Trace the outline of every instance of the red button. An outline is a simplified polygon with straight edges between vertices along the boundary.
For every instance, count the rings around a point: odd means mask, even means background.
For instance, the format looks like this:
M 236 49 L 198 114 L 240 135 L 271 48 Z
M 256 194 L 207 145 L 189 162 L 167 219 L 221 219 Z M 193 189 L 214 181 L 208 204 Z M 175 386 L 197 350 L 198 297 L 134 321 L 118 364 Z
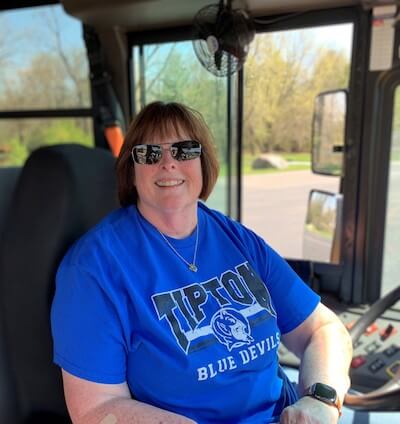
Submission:
M 375 323 L 372 324 L 366 329 L 364 334 L 368 336 L 372 334 L 373 333 L 378 330 L 378 325 Z
M 365 364 L 366 360 L 364 356 L 360 355 L 355 357 L 354 357 L 351 362 L 351 368 L 353 368 L 355 369 Z
M 397 331 L 393 325 L 392 324 L 388 324 L 388 325 L 385 329 L 380 332 L 380 337 L 382 341 L 386 340 L 389 337 L 396 333 Z

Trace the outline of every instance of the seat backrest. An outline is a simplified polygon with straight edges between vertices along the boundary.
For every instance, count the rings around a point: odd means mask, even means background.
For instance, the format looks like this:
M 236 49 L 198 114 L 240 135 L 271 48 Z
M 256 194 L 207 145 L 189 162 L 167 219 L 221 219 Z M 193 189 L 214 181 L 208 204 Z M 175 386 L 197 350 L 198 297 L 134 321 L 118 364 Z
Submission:
M 15 389 L 11 375 L 10 365 L 5 338 L 4 333 L 3 323 L 0 318 L 0 406 L 0 422 L 11 422 L 15 421 L 17 412 Z M 0 167 L 0 247 L 2 244 L 2 238 L 7 216 L 10 211 L 10 204 L 13 194 L 21 169 L 20 167 Z
M 11 200 L 21 168 L 19 167 L 2 167 L 0 170 L 0 240 L 1 242 L 1 237 L 4 227 L 6 217 L 9 210 L 9 204 Z
M 99 221 L 106 214 L 117 207 L 116 187 L 114 173 L 114 159 L 108 151 L 70 144 L 40 148 L 31 154 L 21 172 L 11 203 L 12 214 L 8 216 L 0 249 L 0 319 L 4 322 L 5 344 L 10 363 L 12 383 L 15 387 L 18 415 L 17 423 L 50 422 L 55 423 L 68 422 L 62 387 L 61 372 L 52 362 L 52 343 L 50 327 L 50 309 L 54 291 L 55 274 L 59 263 L 71 243 Z

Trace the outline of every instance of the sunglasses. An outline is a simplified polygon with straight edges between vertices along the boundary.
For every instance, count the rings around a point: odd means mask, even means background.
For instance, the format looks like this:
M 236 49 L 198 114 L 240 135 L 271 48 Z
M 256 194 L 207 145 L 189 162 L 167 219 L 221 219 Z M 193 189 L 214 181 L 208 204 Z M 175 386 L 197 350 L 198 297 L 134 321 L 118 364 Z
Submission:
M 169 148 L 164 148 L 159 144 L 144 144 L 136 145 L 133 147 L 131 152 L 133 160 L 138 164 L 143 164 L 150 165 L 158 163 L 161 159 L 163 154 L 163 150 L 169 150 L 172 157 L 178 161 L 185 161 L 199 158 L 202 150 L 199 142 L 192 140 L 186 140 L 172 143 Z

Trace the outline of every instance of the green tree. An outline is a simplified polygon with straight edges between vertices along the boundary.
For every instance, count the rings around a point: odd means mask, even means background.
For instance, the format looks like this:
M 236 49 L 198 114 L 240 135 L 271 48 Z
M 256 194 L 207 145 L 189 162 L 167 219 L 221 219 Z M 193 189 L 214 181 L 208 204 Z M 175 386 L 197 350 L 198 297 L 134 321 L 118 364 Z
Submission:
M 27 141 L 28 149 L 31 151 L 43 145 L 51 145 L 61 143 L 77 143 L 88 146 L 93 146 L 93 141 L 91 135 L 84 132 L 72 119 L 59 119 L 57 120 L 52 120 L 49 125 L 36 127 L 29 135 L 29 140 Z
M 88 67 L 85 49 L 76 47 L 67 48 L 62 39 L 62 24 L 58 22 L 53 9 L 49 13 L 41 14 L 43 25 L 32 28 L 27 27 L 21 32 L 17 32 L 7 24 L 7 16 L 0 16 L 0 110 L 53 109 L 64 109 L 74 107 L 86 107 L 90 105 L 90 90 L 88 78 Z M 72 141 L 84 144 L 92 144 L 92 128 L 88 119 L 22 119 L 4 120 L 0 122 L 2 137 L 0 148 L 3 152 L 2 157 L 2 164 L 21 164 L 21 158 L 25 158 L 28 153 L 40 145 Z M 21 64 L 18 58 L 19 50 L 19 42 L 26 39 L 33 40 L 32 45 L 39 44 L 37 55 L 32 56 L 28 63 Z
M 347 88 L 349 79 L 350 65 L 349 60 L 344 52 L 334 50 L 325 48 L 318 49 L 314 64 L 310 81 L 310 88 L 317 93 L 321 92 L 343 88 Z
M 33 57 L 29 65 L 25 68 L 18 71 L 13 75 L 3 79 L 4 83 L 3 90 L 0 94 L 0 109 L 6 110 L 43 109 L 60 109 L 72 107 L 83 106 L 90 104 L 89 97 L 89 88 L 85 71 L 86 60 L 82 50 L 72 49 L 69 54 L 71 62 L 76 70 L 76 81 L 80 84 L 80 88 L 73 84 L 60 58 L 54 53 L 40 53 Z M 38 146 L 52 143 L 55 144 L 66 141 L 73 141 L 84 144 L 93 144 L 92 137 L 91 126 L 88 119 L 74 119 L 69 120 L 39 119 L 15 119 L 1 122 L 2 134 L 2 147 L 8 154 L 10 163 L 19 163 L 22 152 L 28 153 Z M 83 105 L 77 104 L 78 98 L 83 101 Z M 63 132 L 62 125 L 66 125 Z
M 311 126 L 314 98 L 319 92 L 333 89 L 346 87 L 348 82 L 349 68 L 349 60 L 344 53 L 315 47 L 314 41 L 303 31 L 258 35 L 254 41 L 245 68 L 244 146 L 246 151 L 255 154 L 260 152 L 277 151 L 293 152 L 310 151 Z
M 180 43 L 170 43 L 163 45 L 153 45 L 145 47 L 145 69 L 146 103 L 157 100 L 181 102 L 199 111 L 203 116 L 214 136 L 219 152 L 220 159 L 224 161 L 227 141 L 226 126 L 226 107 L 227 103 L 226 90 L 226 79 L 213 76 L 200 65 L 192 50 L 191 42 L 184 42 Z

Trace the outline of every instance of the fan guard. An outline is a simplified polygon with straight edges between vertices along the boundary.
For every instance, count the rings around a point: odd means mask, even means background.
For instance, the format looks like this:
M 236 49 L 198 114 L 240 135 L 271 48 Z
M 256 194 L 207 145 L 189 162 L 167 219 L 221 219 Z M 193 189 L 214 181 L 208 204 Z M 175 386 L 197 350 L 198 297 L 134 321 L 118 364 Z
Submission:
M 254 37 L 255 31 L 251 19 L 243 9 L 232 10 L 229 2 L 228 6 L 224 6 L 222 0 L 219 5 L 209 5 L 199 10 L 194 19 L 194 34 L 193 47 L 196 55 L 202 65 L 213 74 L 219 77 L 224 77 L 232 74 L 238 71 L 243 65 L 246 59 L 248 52 L 250 43 Z

